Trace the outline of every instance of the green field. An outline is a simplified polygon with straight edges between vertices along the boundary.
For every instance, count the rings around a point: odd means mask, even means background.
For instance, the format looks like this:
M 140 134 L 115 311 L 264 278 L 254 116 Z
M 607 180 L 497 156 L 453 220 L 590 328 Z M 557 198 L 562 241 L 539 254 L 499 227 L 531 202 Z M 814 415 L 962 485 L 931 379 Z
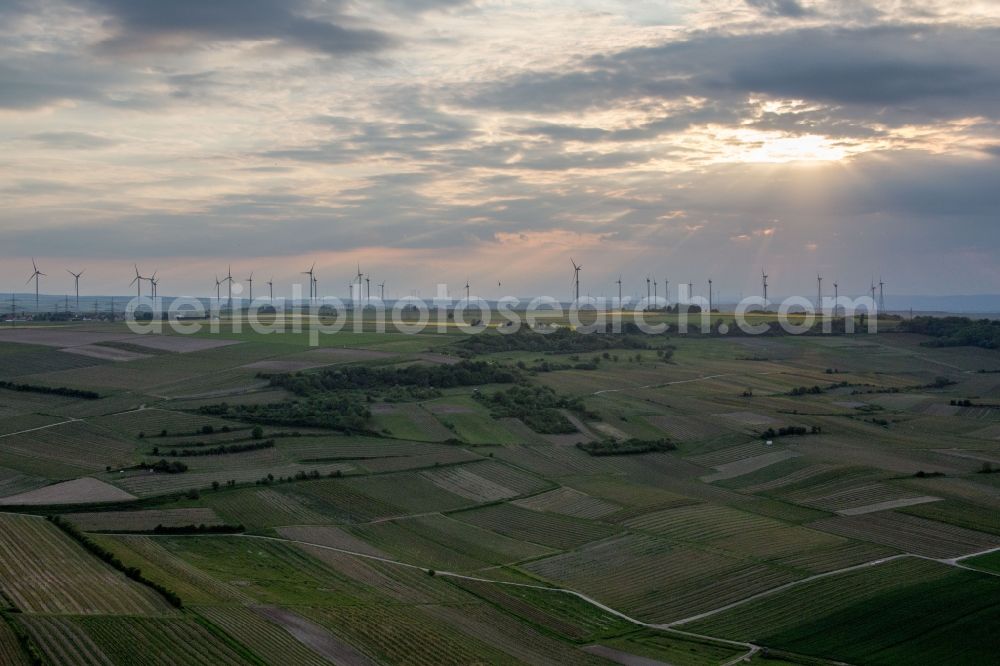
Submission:
M 597 352 L 507 351 L 470 355 L 467 337 L 455 331 L 414 336 L 368 332 L 324 337 L 315 351 L 305 336 L 232 333 L 224 321 L 220 337 L 236 344 L 200 349 L 191 346 L 219 339 L 206 333 L 184 341 L 161 339 L 149 354 L 119 326 L 89 323 L 44 328 L 47 343 L 71 346 L 74 335 L 111 336 L 109 351 L 142 354 L 113 362 L 34 345 L 0 341 L 0 378 L 29 383 L 36 391 L 0 391 L 0 505 L 10 497 L 0 517 L 0 662 L 29 664 L 33 653 L 53 663 L 130 664 L 153 650 L 180 664 L 462 663 L 599 664 L 646 659 L 685 666 L 729 663 L 759 646 L 751 664 L 988 663 L 998 647 L 992 628 L 1000 622 L 997 554 L 1000 543 L 1000 475 L 983 473 L 983 462 L 998 458 L 990 408 L 950 408 L 951 399 L 1000 400 L 992 375 L 965 371 L 990 365 L 984 351 L 924 347 L 911 335 L 631 339 Z M 475 395 L 504 390 L 514 384 L 549 387 L 565 398 L 580 397 L 576 434 L 542 435 L 515 418 L 494 419 Z M 665 452 L 599 456 L 576 447 L 582 439 L 670 442 Z M 98 400 L 49 395 L 46 386 L 96 390 Z M 43 517 L 55 513 L 85 533 L 89 546 Z M 361 384 L 323 388 L 318 378 L 344 375 L 343 367 Z M 329 418 L 351 410 L 365 414 L 352 423 Z M 764 432 L 790 425 L 801 429 L 785 436 Z M 511 383 L 476 384 L 483 375 Z

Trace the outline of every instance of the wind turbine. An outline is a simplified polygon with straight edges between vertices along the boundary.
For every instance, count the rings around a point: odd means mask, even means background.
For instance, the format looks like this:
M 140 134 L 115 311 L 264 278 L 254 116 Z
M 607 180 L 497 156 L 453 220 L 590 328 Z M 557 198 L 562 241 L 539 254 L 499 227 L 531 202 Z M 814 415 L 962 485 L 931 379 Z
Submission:
M 875 285 L 873 277 L 870 286 L 871 296 L 873 304 L 877 301 L 875 301 L 876 295 L 876 287 Z
M 156 279 L 156 275 L 158 271 L 154 271 L 152 275 L 148 280 L 150 284 L 150 297 L 155 298 L 157 294 L 157 288 L 158 282 Z
M 833 316 L 836 316 L 838 311 L 838 305 L 837 303 L 839 299 L 839 286 L 837 282 L 833 282 L 834 292 L 834 299 L 833 312 Z
M 249 299 L 252 303 L 253 299 L 253 292 L 252 288 L 253 282 L 253 272 L 251 271 L 247 279 L 249 286 Z
M 380 300 L 384 302 L 385 298 L 384 293 L 385 282 L 384 280 L 378 285 L 380 289 Z
M 652 282 L 653 286 L 653 297 L 654 309 L 658 301 L 658 284 L 654 277 Z
M 669 306 L 669 292 L 668 288 L 669 284 L 669 280 L 665 279 L 664 283 L 665 303 L 668 308 Z
M 709 294 L 709 313 L 711 314 L 713 310 L 713 280 L 708 278 Z
M 469 302 L 470 300 L 470 284 L 468 278 L 465 285 L 466 295 L 466 301 Z
M 619 294 L 618 304 L 619 310 L 622 306 L 623 299 L 622 294 L 622 281 L 621 274 L 616 282 L 618 286 L 618 296 Z
M 224 281 L 227 282 L 228 290 L 228 307 L 232 310 L 232 291 L 233 279 L 231 273 L 231 264 L 227 269 L 227 275 Z
M 576 264 L 572 257 L 571 262 L 573 266 L 574 270 L 575 302 L 579 302 L 579 274 L 582 267 Z
M 313 298 L 314 276 L 315 261 L 308 271 L 302 272 L 303 275 L 309 275 L 309 287 L 310 289 L 309 296 L 310 302 Z
M 269 287 L 269 300 L 273 302 L 273 275 L 272 278 L 266 283 Z
M 363 274 L 360 269 L 360 264 L 358 264 L 358 271 L 356 277 L 357 277 L 358 291 L 358 300 L 362 301 L 364 295 L 362 291 L 362 286 Z
M 365 298 L 366 302 L 370 301 L 370 275 L 366 275 L 365 278 L 366 287 Z
M 817 273 L 817 300 L 816 302 L 818 310 L 822 311 L 822 282 L 823 278 Z
M 768 276 L 762 268 L 762 279 L 763 295 L 764 307 L 766 311 L 768 301 L 767 293 L 768 287 Z
M 67 272 L 72 275 L 75 279 L 76 308 L 79 310 L 79 280 L 85 269 L 80 271 L 79 273 L 75 273 L 67 269 Z
M 878 308 L 880 312 L 884 311 L 885 307 L 884 298 L 884 289 L 885 283 L 880 276 L 880 281 L 878 284 L 879 289 L 878 304 Z
M 39 309 L 39 276 L 45 276 L 45 274 L 39 271 L 36 264 L 34 259 L 32 257 L 33 271 L 31 277 L 29 277 L 25 284 L 29 284 L 33 279 L 35 280 L 36 302 L 36 311 L 40 310 Z
M 141 298 L 141 284 L 142 280 L 147 279 L 141 276 L 136 264 L 135 266 L 134 264 L 135 276 L 130 285 L 135 284 L 137 288 L 137 298 Z
M 650 289 L 651 281 L 649 277 L 647 276 L 646 280 L 647 284 L 647 303 L 648 303 L 651 293 Z
M 221 285 L 222 281 L 220 281 L 216 273 L 215 277 L 215 281 L 217 292 L 217 305 L 221 300 Z

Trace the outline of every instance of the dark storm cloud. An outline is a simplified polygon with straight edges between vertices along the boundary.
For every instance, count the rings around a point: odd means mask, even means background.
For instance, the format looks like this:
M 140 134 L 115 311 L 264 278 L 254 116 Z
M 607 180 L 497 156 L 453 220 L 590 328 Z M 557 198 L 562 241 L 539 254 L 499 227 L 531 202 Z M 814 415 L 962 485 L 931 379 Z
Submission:
M 229 41 L 276 41 L 285 46 L 332 54 L 371 53 L 388 47 L 394 42 L 389 35 L 379 30 L 352 26 L 335 13 L 341 3 L 334 2 L 317 5 L 322 9 L 334 10 L 331 17 L 316 18 L 308 12 L 316 6 L 301 0 L 81 0 L 109 14 L 118 26 L 118 34 L 101 44 L 104 49 L 116 52 L 141 52 L 153 50 L 187 50 L 190 46 Z
M 472 94 L 455 90 L 454 96 L 469 106 L 517 111 L 559 111 L 614 107 L 625 101 L 647 98 L 673 100 L 691 96 L 711 98 L 721 105 L 754 93 L 877 109 L 887 117 L 897 116 L 911 119 L 948 118 L 979 113 L 996 114 L 1000 90 L 1000 29 L 943 28 L 897 26 L 860 29 L 803 29 L 771 34 L 727 35 L 707 32 L 683 41 L 589 57 L 570 67 L 571 71 L 536 71 L 517 74 L 503 81 L 485 84 Z

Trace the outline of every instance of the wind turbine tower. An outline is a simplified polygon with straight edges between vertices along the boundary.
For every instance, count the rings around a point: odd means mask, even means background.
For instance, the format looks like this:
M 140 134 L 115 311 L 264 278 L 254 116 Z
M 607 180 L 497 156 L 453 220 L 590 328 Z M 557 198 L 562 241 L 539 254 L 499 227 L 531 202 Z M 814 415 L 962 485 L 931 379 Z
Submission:
M 708 282 L 709 290 L 709 313 L 713 312 L 713 280 L 709 278 Z
M 839 286 L 837 282 L 833 282 L 834 291 L 834 295 L 833 316 L 836 316 L 839 308 L 838 304 L 839 296 Z
M 878 284 L 879 289 L 878 302 L 878 310 L 882 313 L 885 309 L 884 294 L 884 289 L 885 283 L 880 276 L 880 281 Z
M 273 275 L 266 284 L 268 285 L 269 289 L 269 300 L 273 302 Z
M 130 285 L 135 284 L 137 288 L 137 298 L 141 298 L 141 281 L 145 279 L 140 274 L 138 270 L 137 265 L 134 265 L 135 275 Z
M 377 286 L 379 286 L 380 292 L 380 300 L 384 302 L 385 298 L 384 287 L 385 289 L 385 282 L 384 280 Z
M 617 280 L 618 290 L 618 304 L 619 310 L 622 306 L 623 299 L 622 294 L 622 285 L 621 274 Z
M 74 276 L 75 282 L 76 308 L 78 311 L 80 306 L 79 299 L 79 282 L 80 278 L 84 271 L 82 269 L 79 273 L 75 273 L 67 269 L 67 272 L 73 276 Z
M 253 299 L 253 272 L 251 271 L 247 279 L 249 287 L 249 299 L 252 303 Z
M 313 297 L 314 280 L 313 279 L 314 274 L 315 262 L 314 263 L 309 270 L 302 273 L 304 275 L 309 275 L 309 300 L 312 301 Z
M 35 280 L 36 312 L 39 311 L 39 277 L 46 275 L 39 271 L 34 259 L 32 257 L 33 272 L 25 284 L 29 284 L 33 279 Z
M 816 306 L 818 311 L 822 312 L 822 278 L 818 273 L 817 278 L 817 295 Z
M 576 264 L 572 257 L 571 262 L 573 266 L 574 270 L 574 302 L 579 302 L 580 285 L 579 276 L 580 271 L 582 268 L 582 266 Z
M 768 290 L 768 276 L 762 268 L 762 283 L 763 293 L 764 307 L 766 311 L 768 302 L 768 298 L 767 294 Z

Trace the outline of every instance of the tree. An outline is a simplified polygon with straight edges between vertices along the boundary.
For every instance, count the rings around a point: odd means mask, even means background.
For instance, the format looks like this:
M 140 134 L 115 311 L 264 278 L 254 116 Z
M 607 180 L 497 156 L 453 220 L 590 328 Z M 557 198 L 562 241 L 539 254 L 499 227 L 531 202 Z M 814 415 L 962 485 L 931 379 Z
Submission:
M 256 440 L 262 439 L 264 432 L 262 426 L 255 426 L 252 431 L 252 438 Z

